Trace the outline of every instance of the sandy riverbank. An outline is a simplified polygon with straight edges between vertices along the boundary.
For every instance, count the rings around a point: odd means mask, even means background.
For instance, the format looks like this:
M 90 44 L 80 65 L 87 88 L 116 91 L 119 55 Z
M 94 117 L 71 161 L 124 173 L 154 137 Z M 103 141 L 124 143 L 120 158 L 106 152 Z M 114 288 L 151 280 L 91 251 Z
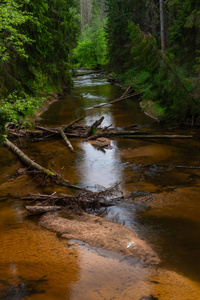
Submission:
M 82 241 L 89 244 L 90 246 L 97 247 L 122 254 L 122 255 L 132 257 L 143 263 L 148 264 L 159 264 L 160 260 L 154 251 L 143 241 L 137 237 L 135 232 L 123 225 L 114 223 L 109 221 L 104 218 L 91 215 L 84 213 L 80 215 L 72 213 L 67 214 L 58 212 L 53 212 L 45 214 L 41 218 L 39 224 L 40 225 L 46 228 L 57 232 L 62 237 L 68 239 L 74 239 Z

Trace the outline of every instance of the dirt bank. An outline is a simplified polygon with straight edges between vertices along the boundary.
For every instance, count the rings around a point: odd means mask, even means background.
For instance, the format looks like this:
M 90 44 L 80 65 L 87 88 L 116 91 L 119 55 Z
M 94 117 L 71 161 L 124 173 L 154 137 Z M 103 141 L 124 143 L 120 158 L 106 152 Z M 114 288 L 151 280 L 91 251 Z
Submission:
M 143 241 L 138 238 L 137 237 L 134 231 L 124 226 L 119 224 L 113 223 L 103 218 L 91 215 L 84 213 L 82 215 L 74 214 L 69 215 L 61 212 L 48 213 L 42 216 L 40 220 L 39 225 L 43 226 L 48 229 L 55 231 L 62 237 L 68 239 L 74 239 L 82 241 L 89 244 L 91 246 L 98 247 L 121 254 L 127 256 L 132 257 L 138 260 L 143 263 L 148 264 L 159 264 L 160 260 L 152 249 Z

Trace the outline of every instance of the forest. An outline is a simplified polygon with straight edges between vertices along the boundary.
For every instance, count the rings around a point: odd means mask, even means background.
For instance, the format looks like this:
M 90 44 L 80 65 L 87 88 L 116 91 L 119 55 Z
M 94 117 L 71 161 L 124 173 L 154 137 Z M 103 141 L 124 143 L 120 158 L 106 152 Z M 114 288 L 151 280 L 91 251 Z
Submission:
M 161 121 L 177 124 L 183 124 L 187 123 L 191 126 L 199 123 L 200 107 L 200 2 L 196 0 L 135 0 L 42 0 L 33 1 L 27 0 L 2 0 L 0 6 L 0 125 L 1 137 L 5 132 L 5 126 L 9 121 L 22 126 L 29 124 L 28 118 L 43 104 L 50 91 L 59 91 L 73 87 L 73 75 L 76 68 L 103 69 L 109 74 L 117 78 L 126 86 L 132 86 L 136 92 L 141 92 L 141 96 L 144 106 L 153 103 Z

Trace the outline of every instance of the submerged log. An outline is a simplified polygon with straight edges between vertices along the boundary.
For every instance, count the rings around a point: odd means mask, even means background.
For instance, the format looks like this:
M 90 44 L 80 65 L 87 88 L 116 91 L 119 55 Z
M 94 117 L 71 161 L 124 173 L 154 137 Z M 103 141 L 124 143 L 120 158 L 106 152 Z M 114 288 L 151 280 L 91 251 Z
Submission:
M 64 132 L 62 128 L 60 127 L 58 130 L 58 131 L 64 140 L 67 146 L 70 150 L 72 152 L 74 152 L 73 146 L 71 144 Z

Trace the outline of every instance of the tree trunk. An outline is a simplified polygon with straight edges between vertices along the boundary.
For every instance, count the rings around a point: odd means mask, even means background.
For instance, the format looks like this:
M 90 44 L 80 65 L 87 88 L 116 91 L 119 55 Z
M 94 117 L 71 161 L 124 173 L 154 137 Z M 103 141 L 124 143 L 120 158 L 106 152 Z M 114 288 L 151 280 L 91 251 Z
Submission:
M 32 160 L 26 155 L 16 146 L 6 138 L 5 142 L 2 144 L 8 148 L 15 154 L 19 157 L 22 162 L 23 162 L 29 167 L 33 168 L 35 170 L 39 171 L 43 173 L 47 176 L 49 177 L 53 177 L 56 176 L 53 172 L 49 170 L 44 168 Z
M 87 138 L 93 134 L 94 134 L 94 130 L 101 124 L 104 119 L 104 116 L 102 116 L 99 120 L 95 121 L 89 129 L 85 136 L 85 138 Z
M 64 140 L 67 146 L 70 150 L 72 152 L 74 152 L 73 146 L 71 144 L 64 132 L 62 128 L 60 127 L 58 130 L 58 131 Z
M 160 25 L 161 41 L 161 49 L 164 54 L 165 48 L 165 39 L 164 24 L 164 11 L 163 4 L 163 0 L 160 0 Z

